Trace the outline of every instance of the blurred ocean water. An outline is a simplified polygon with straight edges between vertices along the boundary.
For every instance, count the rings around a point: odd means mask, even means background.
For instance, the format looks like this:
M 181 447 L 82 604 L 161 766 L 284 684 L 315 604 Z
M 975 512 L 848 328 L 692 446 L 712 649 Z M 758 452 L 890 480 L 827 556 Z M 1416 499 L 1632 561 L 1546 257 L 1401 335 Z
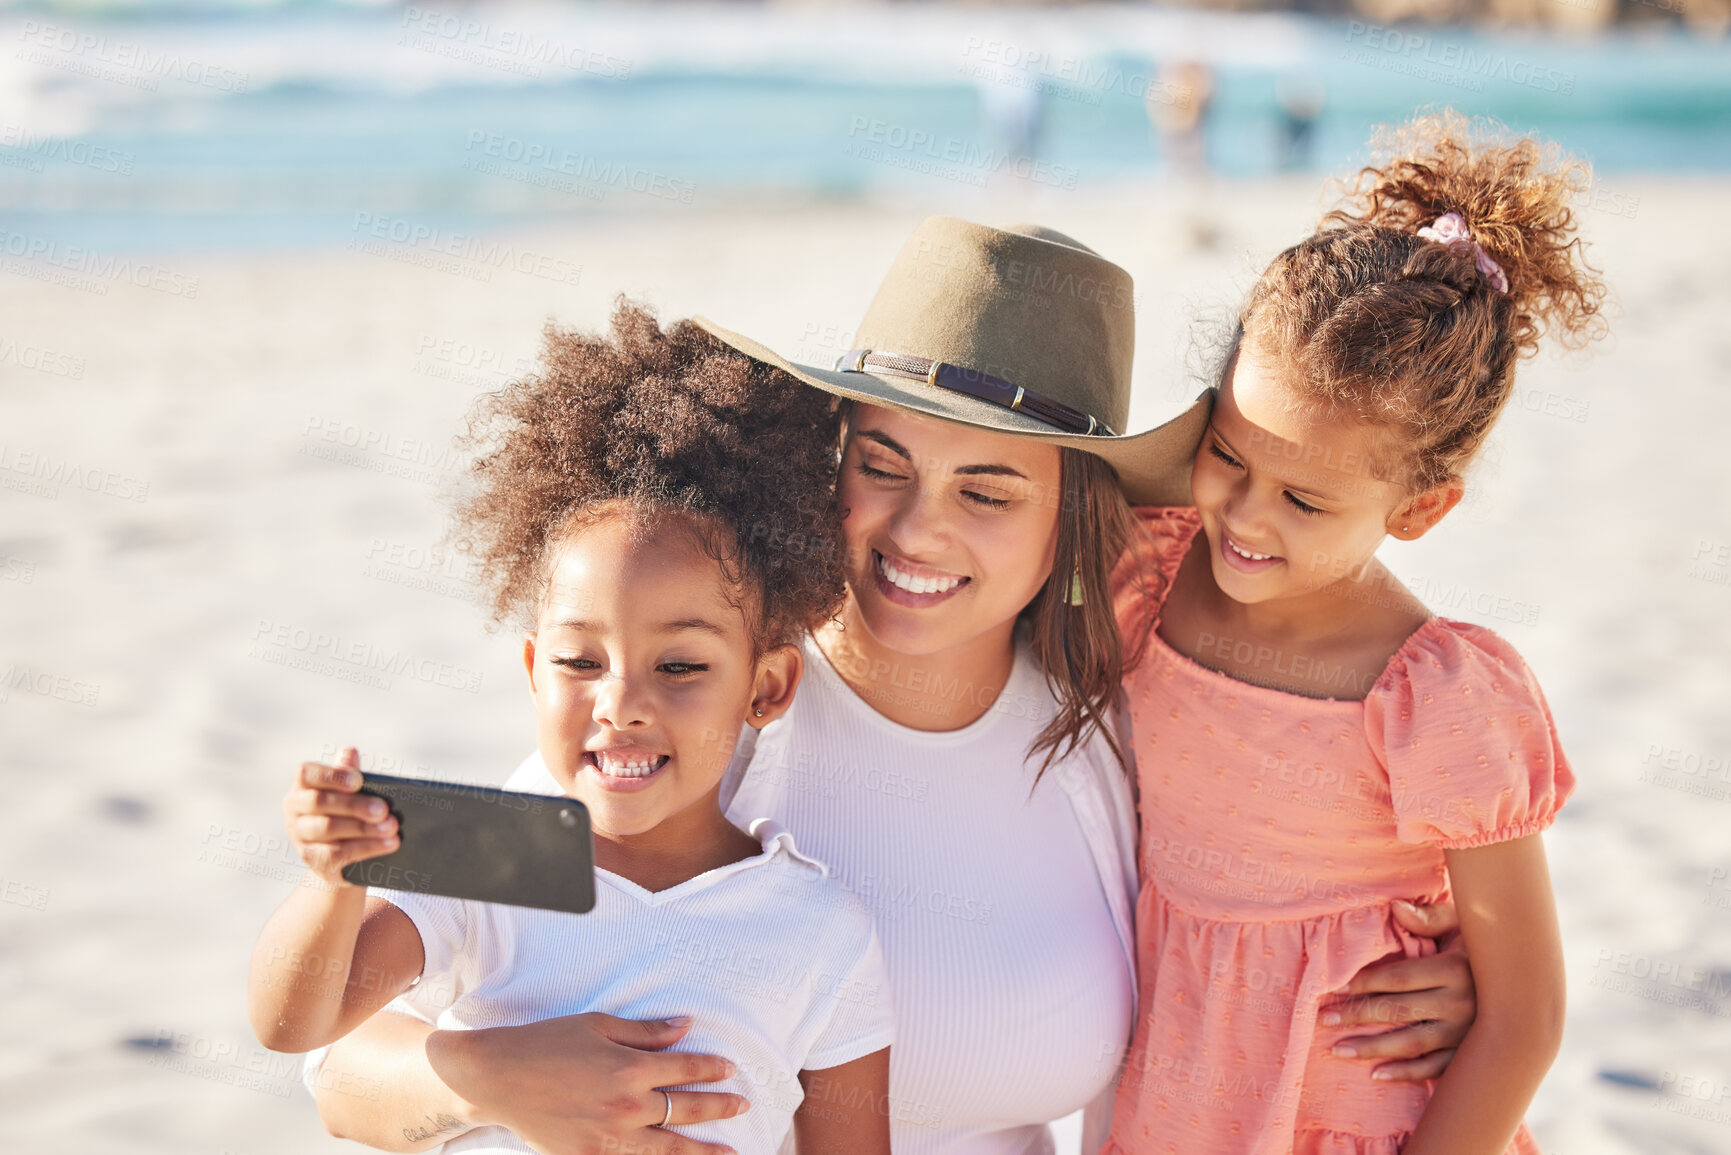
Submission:
M 178 4 L 19 6 L 0 9 L 0 223 L 8 256 L 78 245 L 111 251 L 342 244 L 368 237 L 401 241 L 597 211 L 657 211 L 759 198 L 1060 190 L 1138 179 L 1184 167 L 1182 125 L 1204 102 L 1179 65 L 1205 64 L 1210 96 L 1198 133 L 1207 168 L 1224 177 L 1255 177 L 1290 167 L 1340 172 L 1361 156 L 1370 127 L 1442 103 L 1554 138 L 1611 178 L 1599 206 L 1616 212 L 1616 174 L 1731 172 L 1731 48 L 1663 26 L 1578 37 L 1501 34 L 1317 19 L 1105 7 L 1051 10 L 690 6 L 391 6 L 300 4 L 214 9 Z

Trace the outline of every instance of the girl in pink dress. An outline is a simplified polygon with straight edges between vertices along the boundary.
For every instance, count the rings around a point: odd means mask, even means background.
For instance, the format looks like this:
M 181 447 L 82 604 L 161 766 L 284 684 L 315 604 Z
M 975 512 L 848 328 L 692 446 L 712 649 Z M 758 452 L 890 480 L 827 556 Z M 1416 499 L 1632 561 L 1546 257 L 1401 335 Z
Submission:
M 1586 173 L 1532 139 L 1491 143 L 1454 113 L 1412 123 L 1392 136 L 1388 161 L 1361 174 L 1356 204 L 1327 216 L 1318 232 L 1277 257 L 1250 294 L 1192 471 L 1193 507 L 1140 509 L 1144 531 L 1116 574 L 1117 609 L 1135 665 L 1126 680 L 1140 790 L 1139 1023 L 1118 1092 L 1109 1155 L 1232 1155 L 1238 1153 L 1483 1155 L 1536 1151 L 1521 1119 L 1561 1040 L 1564 988 L 1559 934 L 1540 837 L 1574 784 L 1538 683 L 1514 649 L 1488 629 L 1432 616 L 1373 556 L 1386 535 L 1411 541 L 1432 530 L 1463 497 L 1462 473 L 1510 396 L 1515 363 L 1547 328 L 1577 343 L 1597 334 L 1603 287 L 1581 260 L 1568 207 Z M 1477 987 L 1479 1017 L 1442 1078 L 1430 1084 L 1379 1082 L 1340 1049 L 1347 1031 L 1330 1023 L 1330 999 L 1368 962 L 1432 952 L 1391 919 L 1395 901 L 1441 899 L 1453 889 Z

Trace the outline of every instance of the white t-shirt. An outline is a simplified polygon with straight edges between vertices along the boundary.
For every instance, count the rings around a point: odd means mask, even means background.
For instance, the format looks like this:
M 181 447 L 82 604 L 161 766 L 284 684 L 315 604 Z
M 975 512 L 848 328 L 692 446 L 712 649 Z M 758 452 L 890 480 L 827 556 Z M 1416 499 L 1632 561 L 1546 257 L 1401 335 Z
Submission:
M 388 890 L 370 892 L 393 902 L 413 920 L 426 951 L 422 978 L 405 998 L 444 1029 L 521 1025 L 556 1016 L 597 1011 L 639 1021 L 687 1014 L 695 1023 L 673 1050 L 727 1056 L 739 1066 L 734 1078 L 689 1089 L 734 1091 L 751 1099 L 751 1110 L 736 1118 L 672 1129 L 696 1139 L 730 1145 L 743 1155 L 776 1153 L 803 1098 L 798 1072 L 843 1064 L 891 1045 L 892 1011 L 884 961 L 869 912 L 831 879 L 822 865 L 798 852 L 790 835 L 772 820 L 748 824 L 763 846 L 762 854 L 712 870 L 664 891 L 652 892 L 606 870 L 596 870 L 597 906 L 584 916 Z M 532 1150 L 504 1127 L 478 1128 L 443 1145 L 446 1154 Z M 535 759 L 544 781 L 512 781 L 512 788 L 545 793 L 553 781 Z
M 1019 646 L 1011 677 L 989 711 L 972 725 L 950 732 L 913 731 L 882 716 L 852 690 L 809 637 L 804 647 L 805 674 L 790 712 L 753 737 L 749 729 L 722 793 L 730 818 L 763 813 L 781 822 L 874 912 L 884 947 L 898 1020 L 890 1079 L 892 1142 L 897 1155 L 1013 1155 L 1051 1150 L 1049 1122 L 1093 1105 L 1089 1139 L 1102 1138 L 1102 1094 L 1110 1091 L 1134 1022 L 1133 815 L 1125 773 L 1099 737 L 1048 770 L 1038 784 L 1026 751 L 1057 705 L 1028 649 Z M 874 679 L 884 693 L 969 693 L 969 687 L 909 687 L 893 668 Z

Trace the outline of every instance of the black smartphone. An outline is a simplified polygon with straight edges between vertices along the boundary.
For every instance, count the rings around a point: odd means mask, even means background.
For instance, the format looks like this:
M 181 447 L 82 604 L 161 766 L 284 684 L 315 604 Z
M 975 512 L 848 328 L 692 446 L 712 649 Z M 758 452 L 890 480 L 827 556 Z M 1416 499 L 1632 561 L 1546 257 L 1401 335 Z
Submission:
M 582 803 L 568 797 L 515 792 L 502 789 L 369 774 L 364 776 L 360 793 L 384 798 L 398 823 L 400 843 L 397 851 L 344 866 L 342 876 L 353 884 L 580 914 L 590 911 L 595 904 L 594 853 L 589 815 Z

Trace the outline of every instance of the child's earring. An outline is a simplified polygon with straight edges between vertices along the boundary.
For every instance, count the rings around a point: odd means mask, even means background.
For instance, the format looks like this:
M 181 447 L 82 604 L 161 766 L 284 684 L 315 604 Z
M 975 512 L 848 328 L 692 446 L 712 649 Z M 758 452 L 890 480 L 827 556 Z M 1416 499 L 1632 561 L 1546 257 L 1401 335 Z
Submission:
M 764 710 L 760 708 L 754 708 L 754 716 L 760 718 L 764 716 Z
M 1084 604 L 1082 581 L 1078 568 L 1073 574 L 1069 584 L 1066 600 L 1067 604 L 1073 607 L 1078 607 Z

